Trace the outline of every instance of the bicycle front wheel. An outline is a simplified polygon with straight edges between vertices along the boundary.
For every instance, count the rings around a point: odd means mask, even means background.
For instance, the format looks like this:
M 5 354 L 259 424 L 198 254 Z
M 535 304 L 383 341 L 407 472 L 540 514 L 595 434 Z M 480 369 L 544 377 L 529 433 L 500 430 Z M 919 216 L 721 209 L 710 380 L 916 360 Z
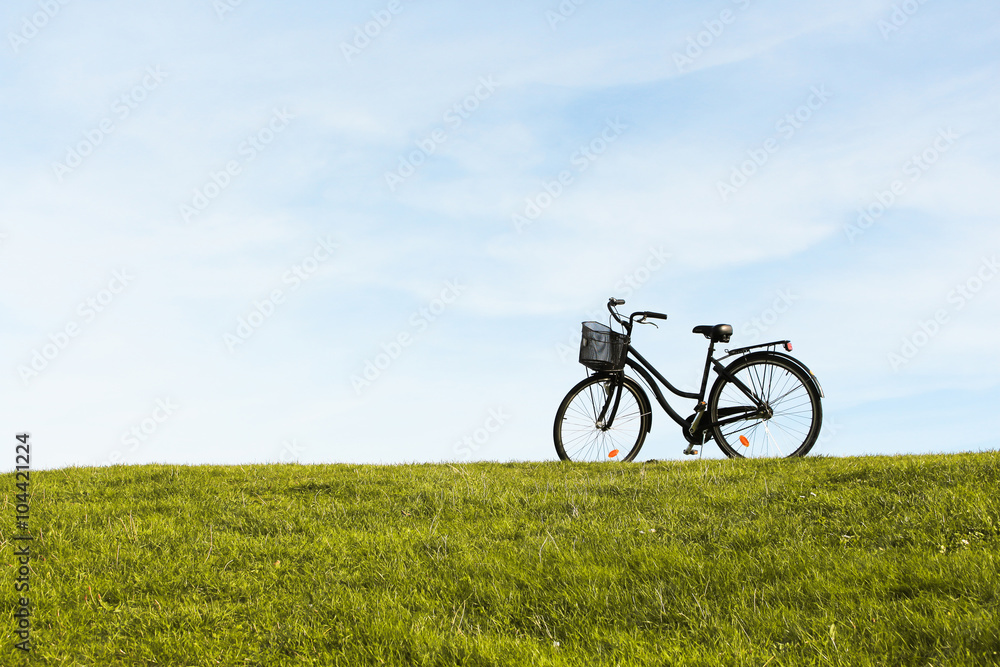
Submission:
M 811 378 L 796 363 L 777 355 L 743 357 L 727 367 L 728 372 L 743 384 L 764 407 L 760 410 L 738 385 L 726 378 L 720 377 L 710 393 L 708 408 L 716 441 L 729 458 L 774 458 L 803 456 L 812 448 L 818 436 L 822 420 L 822 411 L 819 392 Z
M 566 461 L 617 462 L 631 462 L 638 453 L 650 428 L 651 418 L 648 399 L 640 386 L 631 378 L 625 376 L 616 415 L 611 426 L 607 427 L 599 419 L 603 411 L 606 416 L 610 414 L 614 404 L 617 382 L 613 377 L 595 375 L 584 380 L 571 389 L 557 410 L 554 427 L 554 441 L 559 458 Z

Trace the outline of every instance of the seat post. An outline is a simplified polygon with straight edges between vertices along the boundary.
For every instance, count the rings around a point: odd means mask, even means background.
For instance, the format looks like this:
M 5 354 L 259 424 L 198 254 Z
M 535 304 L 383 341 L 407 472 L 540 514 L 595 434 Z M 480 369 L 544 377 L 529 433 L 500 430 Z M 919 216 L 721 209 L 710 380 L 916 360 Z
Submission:
M 714 351 L 715 343 L 714 339 L 710 339 L 703 375 L 700 392 L 699 392 L 702 397 L 702 400 L 704 400 L 710 370 Z

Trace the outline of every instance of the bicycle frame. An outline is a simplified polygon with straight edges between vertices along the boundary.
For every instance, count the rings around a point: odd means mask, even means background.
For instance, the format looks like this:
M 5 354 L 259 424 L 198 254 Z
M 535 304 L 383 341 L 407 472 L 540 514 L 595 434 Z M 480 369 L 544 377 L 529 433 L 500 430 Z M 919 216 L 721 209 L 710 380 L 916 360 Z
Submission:
M 630 344 L 626 361 L 626 366 L 632 369 L 646 381 L 662 409 L 682 428 L 687 428 L 687 419 L 681 416 L 669 403 L 657 382 L 664 385 L 670 392 L 682 398 L 693 399 L 703 404 L 708 385 L 710 371 L 714 368 L 717 374 L 733 383 L 753 403 L 754 411 L 747 410 L 738 415 L 727 415 L 725 419 L 704 425 L 703 428 L 730 423 L 744 419 L 748 416 L 766 411 L 766 407 L 742 381 L 728 372 L 720 361 L 734 355 L 729 354 L 719 359 L 714 358 L 715 341 L 710 341 L 705 363 L 700 389 L 697 393 L 680 390 L 671 383 L 647 360 Z M 614 417 L 620 397 L 624 375 L 624 371 L 620 371 L 621 378 L 617 379 L 615 408 L 606 425 L 610 427 Z M 771 343 L 754 346 L 754 348 L 778 344 Z M 751 348 L 746 348 L 738 352 L 744 353 Z

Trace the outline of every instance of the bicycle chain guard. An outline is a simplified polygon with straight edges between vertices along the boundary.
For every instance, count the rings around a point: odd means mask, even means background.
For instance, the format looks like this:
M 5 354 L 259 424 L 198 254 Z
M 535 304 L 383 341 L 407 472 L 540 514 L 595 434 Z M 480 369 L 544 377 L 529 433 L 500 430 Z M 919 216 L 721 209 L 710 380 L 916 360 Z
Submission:
M 704 441 L 706 445 L 714 439 L 714 436 L 710 428 L 700 428 L 696 434 L 692 435 L 690 432 L 690 428 L 697 413 L 694 413 L 685 420 L 685 424 L 682 430 L 685 438 L 689 445 L 702 445 L 702 433 L 707 434 Z M 708 421 L 704 416 L 701 423 Z

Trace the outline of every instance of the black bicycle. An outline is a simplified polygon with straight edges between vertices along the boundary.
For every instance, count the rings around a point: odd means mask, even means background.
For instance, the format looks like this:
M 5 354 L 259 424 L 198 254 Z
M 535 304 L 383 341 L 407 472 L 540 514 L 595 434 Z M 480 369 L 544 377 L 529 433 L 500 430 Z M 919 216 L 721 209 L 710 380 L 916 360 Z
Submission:
M 554 442 L 560 459 L 570 461 L 633 461 L 652 427 L 652 406 L 642 384 L 624 371 L 630 368 L 650 389 L 665 412 L 681 427 L 688 445 L 684 454 L 695 454 L 713 438 L 727 457 L 758 458 L 804 456 L 815 445 L 821 426 L 823 390 L 815 375 L 801 362 L 778 349 L 792 352 L 792 344 L 787 339 L 729 350 L 717 360 L 713 355 L 717 343 L 729 343 L 734 328 L 727 324 L 697 326 L 692 331 L 710 340 L 700 389 L 697 393 L 678 390 L 630 345 L 633 324 L 655 324 L 648 320 L 667 319 L 665 314 L 646 311 L 634 312 L 626 319 L 616 311 L 625 300 L 611 298 L 607 305 L 612 318 L 623 328 L 623 333 L 596 322 L 584 322 L 579 361 L 593 373 L 570 390 L 557 410 L 554 427 Z M 692 414 L 684 418 L 669 405 L 656 380 L 677 396 L 698 401 Z M 705 401 L 710 370 L 718 375 Z M 735 360 L 724 366 L 721 362 L 735 356 Z

